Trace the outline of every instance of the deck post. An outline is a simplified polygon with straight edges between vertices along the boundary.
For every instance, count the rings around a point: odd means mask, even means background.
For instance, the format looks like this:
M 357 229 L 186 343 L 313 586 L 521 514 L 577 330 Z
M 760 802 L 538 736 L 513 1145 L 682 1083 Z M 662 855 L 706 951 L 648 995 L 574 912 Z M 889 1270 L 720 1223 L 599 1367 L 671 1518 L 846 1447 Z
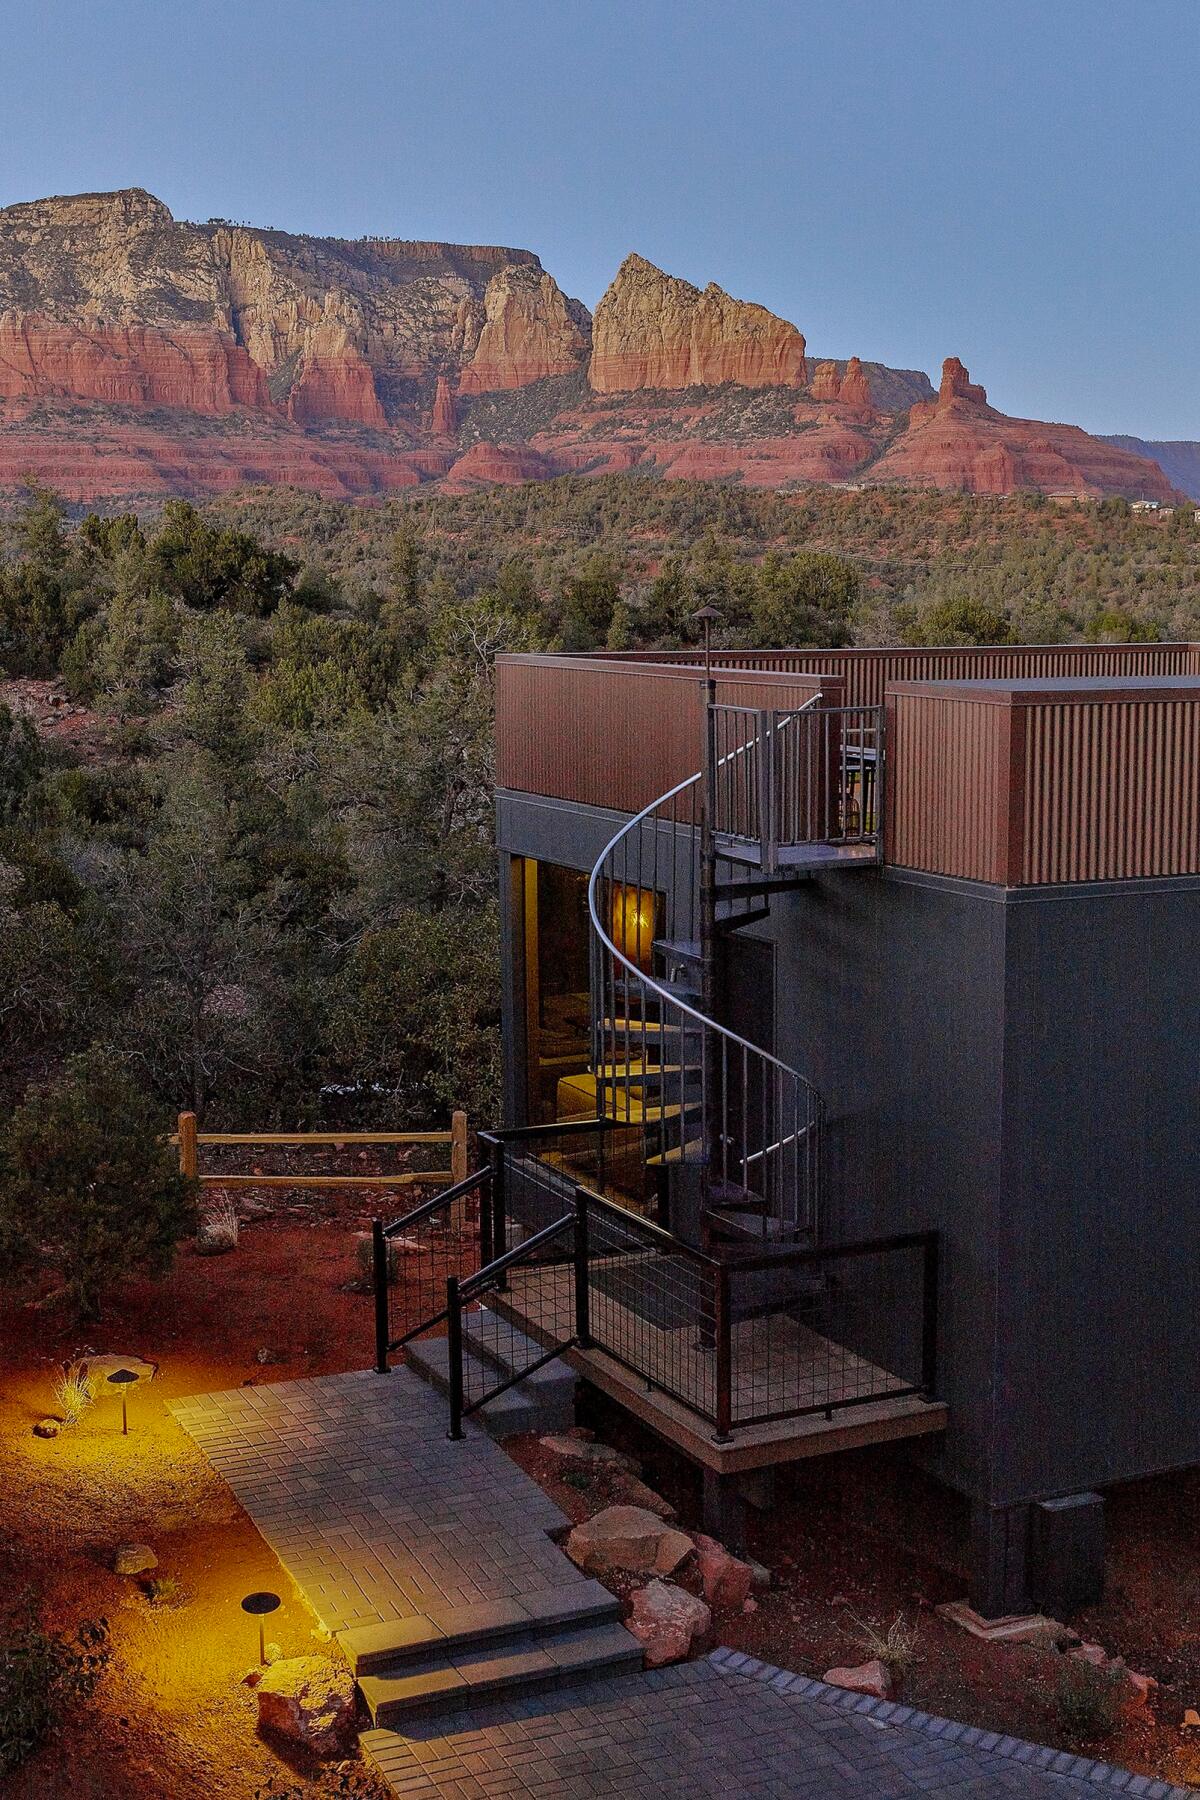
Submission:
M 459 1282 L 457 1276 L 448 1276 L 446 1284 L 448 1362 L 448 1391 L 450 1414 L 448 1437 L 455 1441 L 463 1439 L 463 1354 L 462 1319 L 459 1292 Z
M 715 1269 L 715 1419 L 717 1441 L 726 1441 L 731 1437 L 732 1415 L 732 1352 L 729 1277 L 729 1267 L 721 1262 Z
M 375 1366 L 377 1374 L 389 1373 L 388 1359 L 390 1335 L 388 1282 L 388 1248 L 382 1220 L 375 1218 L 372 1224 L 372 1278 L 374 1298 L 374 1316 L 376 1357 Z
M 577 1185 L 575 1193 L 574 1238 L 574 1271 L 575 1335 L 580 1349 L 591 1348 L 588 1233 L 589 1227 L 587 1190 Z
M 196 1114 L 192 1110 L 179 1113 L 177 1122 L 178 1132 L 179 1166 L 181 1174 L 190 1179 L 198 1179 L 198 1146 Z

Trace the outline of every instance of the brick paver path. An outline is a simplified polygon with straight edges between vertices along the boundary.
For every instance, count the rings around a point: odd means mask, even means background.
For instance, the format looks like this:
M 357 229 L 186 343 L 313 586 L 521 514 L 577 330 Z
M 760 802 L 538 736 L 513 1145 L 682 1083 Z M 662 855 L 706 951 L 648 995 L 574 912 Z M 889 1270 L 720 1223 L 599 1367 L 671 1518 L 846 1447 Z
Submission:
M 249 1387 L 174 1402 L 170 1409 L 223 1476 L 329 1631 L 424 1613 L 429 1606 L 463 1605 L 578 1583 L 579 1572 L 545 1534 L 567 1523 L 564 1513 L 483 1433 L 470 1426 L 464 1442 L 447 1441 L 447 1402 L 411 1373 L 399 1368 L 386 1377 L 367 1372 Z
M 714 1659 L 456 1714 L 404 1734 L 376 1729 L 363 1734 L 363 1747 L 403 1800 L 483 1800 L 487 1796 L 567 1800 L 600 1796 L 777 1800 L 1013 1800 L 1081 1800 L 1116 1791 L 1142 1800 L 1186 1799 L 1186 1790 L 834 1690 L 723 1650 Z M 566 1522 L 563 1514 L 483 1432 L 469 1426 L 465 1442 L 447 1441 L 445 1401 L 402 1368 L 385 1377 L 364 1373 L 243 1388 L 172 1403 L 171 1410 L 224 1476 L 288 1571 L 330 1630 L 576 1583 L 579 1573 L 546 1534 Z
M 363 1749 L 403 1800 L 534 1800 L 588 1800 L 597 1796 L 639 1800 L 974 1800 L 1098 1800 L 1116 1792 L 1151 1800 L 1186 1800 L 1189 1791 L 983 1732 L 874 1703 L 847 1696 L 740 1658 L 767 1679 L 716 1666 L 715 1660 L 685 1664 L 648 1674 L 621 1677 L 571 1693 L 478 1710 L 406 1736 L 382 1730 L 363 1734 Z

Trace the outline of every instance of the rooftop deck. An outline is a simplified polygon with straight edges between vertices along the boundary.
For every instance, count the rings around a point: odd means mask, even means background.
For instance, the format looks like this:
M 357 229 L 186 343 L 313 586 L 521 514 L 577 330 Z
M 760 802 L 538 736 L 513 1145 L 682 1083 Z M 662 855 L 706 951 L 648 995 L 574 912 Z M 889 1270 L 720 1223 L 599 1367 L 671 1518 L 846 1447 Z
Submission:
M 881 708 L 886 749 L 883 861 L 891 866 L 1010 887 L 1200 874 L 1200 645 L 1182 644 L 717 652 L 715 672 L 718 710 L 757 709 L 779 721 L 819 696 L 820 709 Z M 704 673 L 696 651 L 501 657 L 497 669 L 497 781 L 499 788 L 627 813 L 636 812 L 696 771 L 703 757 Z

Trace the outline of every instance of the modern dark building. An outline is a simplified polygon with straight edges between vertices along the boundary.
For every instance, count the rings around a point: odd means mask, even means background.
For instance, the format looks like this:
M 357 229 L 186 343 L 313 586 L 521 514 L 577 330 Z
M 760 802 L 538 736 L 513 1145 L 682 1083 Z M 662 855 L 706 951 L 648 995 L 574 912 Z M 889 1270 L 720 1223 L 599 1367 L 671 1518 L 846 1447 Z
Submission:
M 578 1371 L 703 1465 L 710 1518 L 734 1531 L 741 1501 L 762 1501 L 778 1463 L 899 1437 L 971 1505 L 970 1598 L 987 1615 L 1082 1602 L 1102 1579 L 1102 1491 L 1113 1483 L 1200 1462 L 1195 1217 L 1200 1129 L 1200 646 L 1140 645 L 714 654 L 708 675 L 698 653 L 501 657 L 497 698 L 498 836 L 503 875 L 507 1126 L 503 1248 L 548 1227 L 575 1186 L 589 1196 L 571 1316 L 569 1265 L 514 1267 L 504 1303 L 548 1346 L 557 1328 Z

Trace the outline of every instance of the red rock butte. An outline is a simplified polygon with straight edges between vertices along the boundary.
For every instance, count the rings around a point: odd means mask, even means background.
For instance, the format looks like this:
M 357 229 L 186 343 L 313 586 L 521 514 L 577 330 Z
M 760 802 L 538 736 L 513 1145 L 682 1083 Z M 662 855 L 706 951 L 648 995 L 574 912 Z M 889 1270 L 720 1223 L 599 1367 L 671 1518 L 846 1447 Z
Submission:
M 955 357 L 947 360 L 936 396 L 925 374 L 852 358 L 810 364 L 802 331 L 763 306 L 671 276 L 637 254 L 626 257 L 592 317 L 527 250 L 381 237 L 353 241 L 296 235 L 221 221 L 181 223 L 149 192 L 134 189 L 21 203 L 0 211 L 0 490 L 18 488 L 31 476 L 80 501 L 219 492 L 246 482 L 285 482 L 344 497 L 441 481 L 450 490 L 628 468 L 769 486 L 884 482 L 1005 492 L 1015 487 L 1169 500 L 1175 492 L 1155 462 L 1070 427 L 1005 418 Z

